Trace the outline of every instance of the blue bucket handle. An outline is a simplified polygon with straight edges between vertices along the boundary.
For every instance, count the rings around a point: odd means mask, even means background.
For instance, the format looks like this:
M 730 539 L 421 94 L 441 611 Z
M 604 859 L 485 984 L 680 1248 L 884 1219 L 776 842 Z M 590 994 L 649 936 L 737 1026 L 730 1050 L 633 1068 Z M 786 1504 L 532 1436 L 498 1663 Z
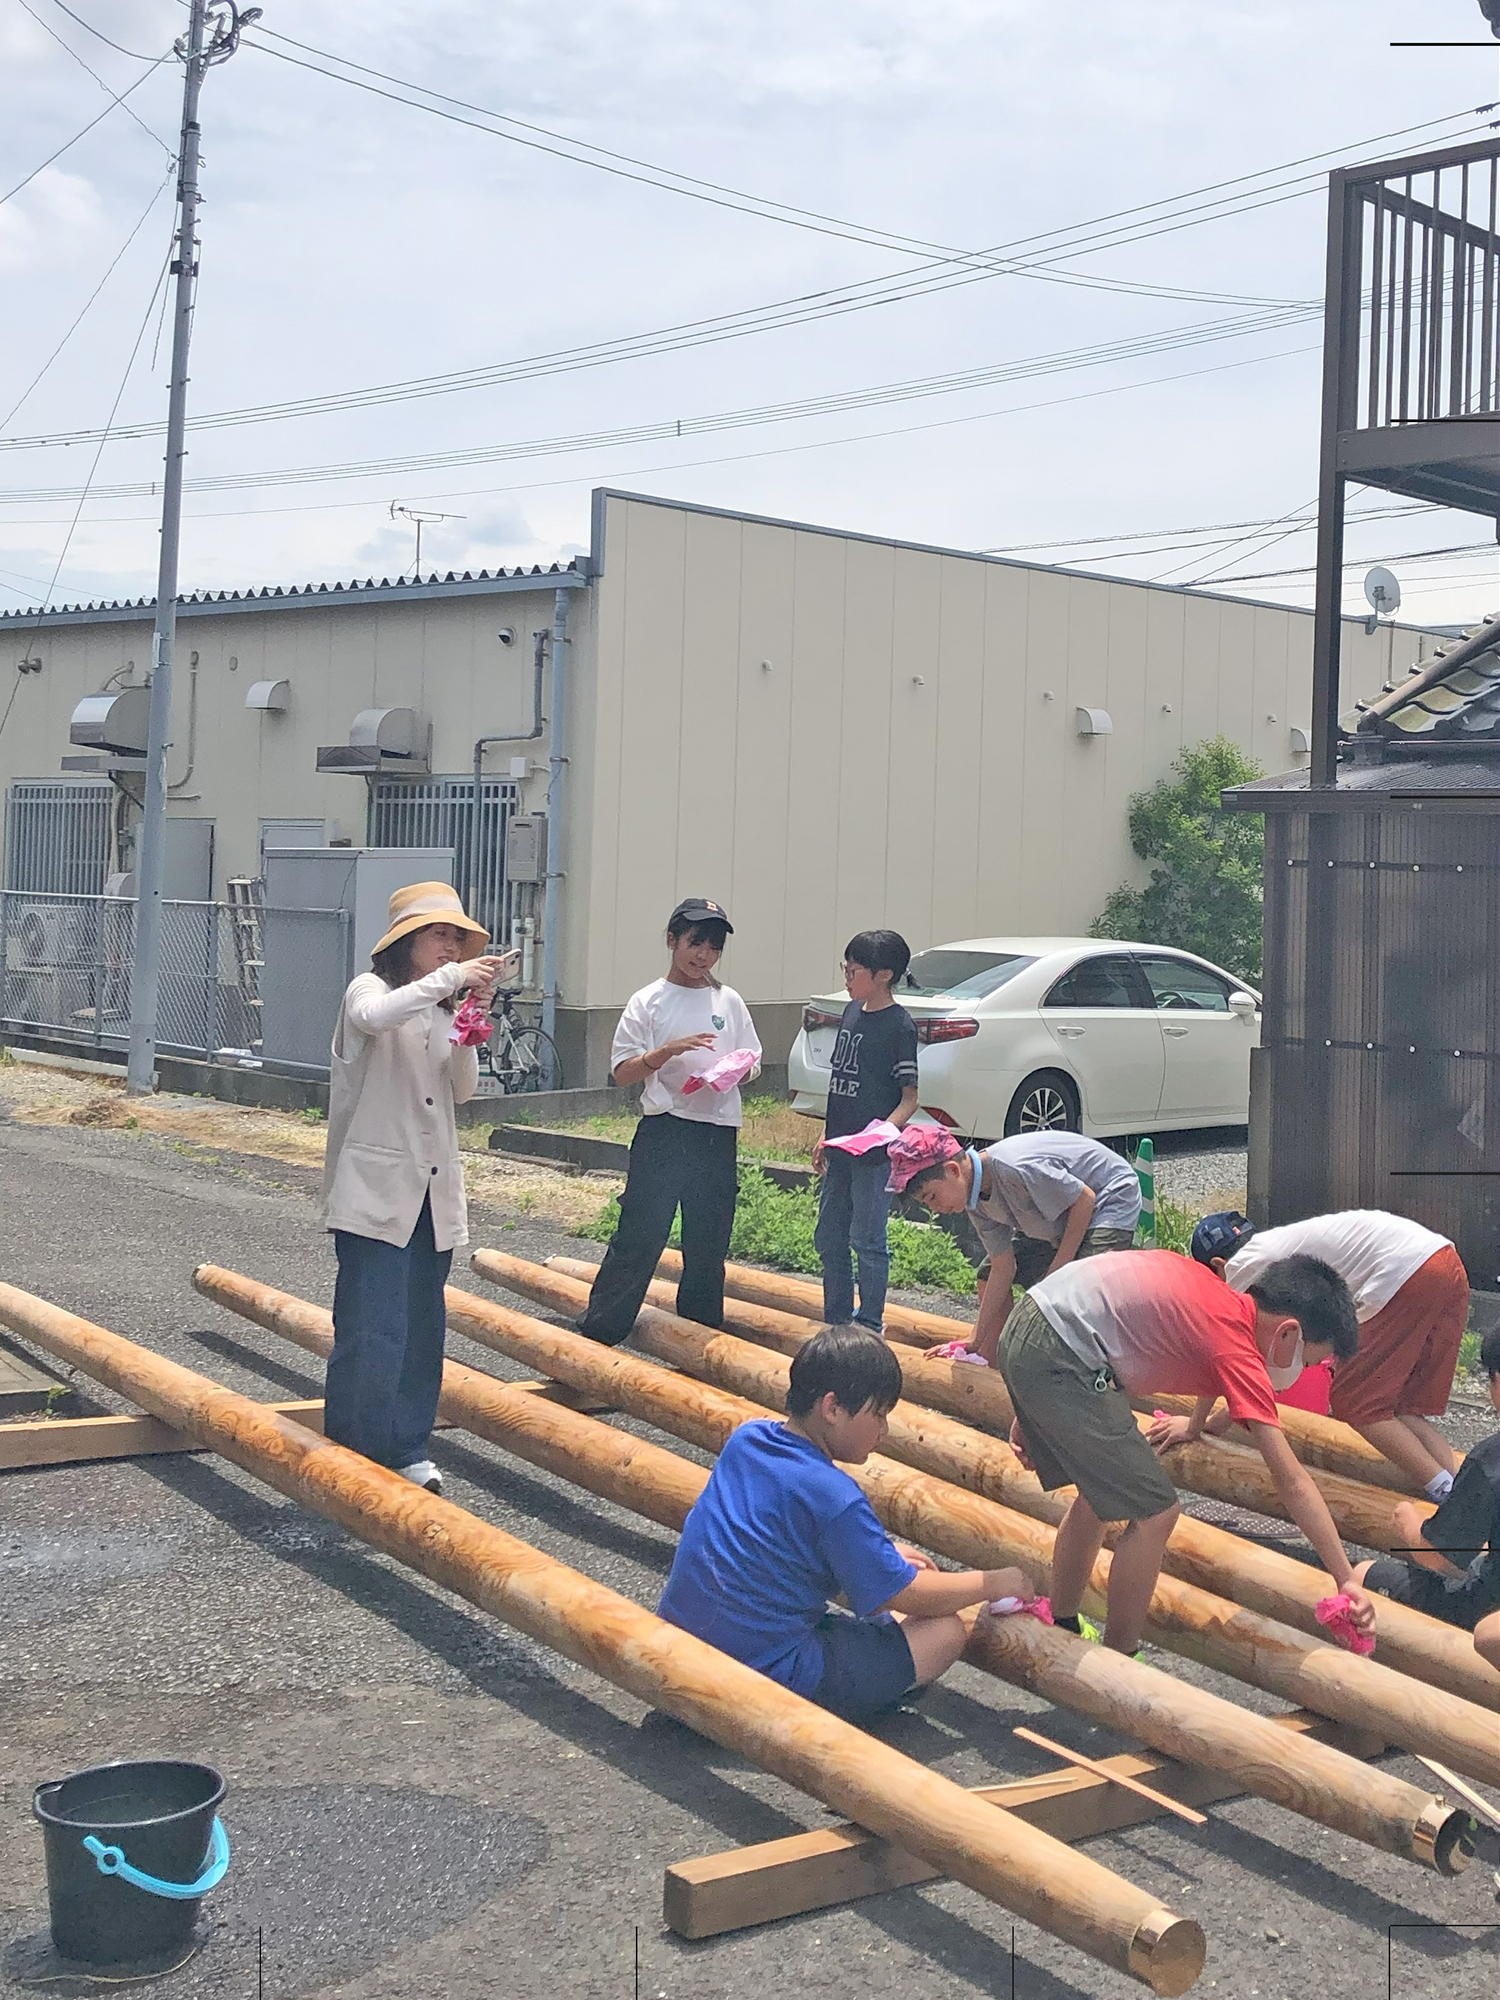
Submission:
M 208 1858 L 199 1879 L 189 1884 L 169 1882 L 142 1871 L 128 1862 L 121 1848 L 106 1845 L 93 1835 L 85 1836 L 81 1845 L 92 1855 L 101 1874 L 117 1876 L 138 1889 L 160 1897 L 176 1900 L 191 1900 L 206 1894 L 221 1882 L 229 1866 L 230 1846 L 222 1823 L 216 1815 L 212 1825 Z

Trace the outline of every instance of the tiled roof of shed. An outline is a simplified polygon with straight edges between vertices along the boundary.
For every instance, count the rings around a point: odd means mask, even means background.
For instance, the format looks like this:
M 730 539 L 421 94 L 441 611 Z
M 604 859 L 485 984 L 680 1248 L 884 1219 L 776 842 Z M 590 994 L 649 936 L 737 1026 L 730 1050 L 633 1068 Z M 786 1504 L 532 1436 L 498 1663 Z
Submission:
M 239 604 L 258 607 L 278 600 L 303 602 L 319 596 L 366 591 L 439 588 L 445 584 L 458 585 L 534 578 L 543 581 L 551 577 L 577 574 L 577 559 L 564 564 L 471 571 L 421 576 L 357 580 L 289 586 L 266 586 L 259 589 L 193 593 L 178 597 L 178 609 L 185 612 L 211 605 Z M 61 614 L 154 611 L 155 597 L 142 597 L 132 600 L 114 600 L 0 611 L 0 623 L 30 623 L 36 619 Z
M 1361 707 L 1351 732 L 1360 737 L 1379 737 L 1392 742 L 1455 741 L 1477 745 L 1500 744 L 1500 619 L 1492 617 L 1452 646 L 1435 655 L 1396 686 Z

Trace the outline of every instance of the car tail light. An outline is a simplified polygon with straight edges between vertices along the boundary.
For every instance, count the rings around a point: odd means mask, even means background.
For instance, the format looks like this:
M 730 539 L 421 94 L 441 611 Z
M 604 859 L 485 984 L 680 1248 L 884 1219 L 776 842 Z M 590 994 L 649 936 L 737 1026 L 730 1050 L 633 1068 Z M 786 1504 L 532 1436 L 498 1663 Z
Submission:
M 977 1019 L 966 1017 L 937 1017 L 916 1024 L 919 1043 L 932 1044 L 965 1040 L 977 1036 L 980 1024 Z
M 959 1122 L 945 1110 L 939 1107 L 924 1105 L 921 1108 L 924 1113 L 942 1125 L 952 1130 L 956 1130 Z
M 837 1026 L 842 1017 L 840 1013 L 832 1013 L 814 1006 L 806 1006 L 803 1011 L 802 1026 L 804 1031 L 810 1033 L 829 1026 Z

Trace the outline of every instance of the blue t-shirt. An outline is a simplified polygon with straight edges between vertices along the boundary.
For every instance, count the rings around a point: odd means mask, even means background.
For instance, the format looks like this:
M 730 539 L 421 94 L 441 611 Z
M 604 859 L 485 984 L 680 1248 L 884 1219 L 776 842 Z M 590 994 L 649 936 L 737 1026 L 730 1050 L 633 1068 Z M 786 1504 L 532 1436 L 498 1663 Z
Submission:
M 907 1087 L 915 1087 L 918 1079 L 918 1040 L 912 1017 L 898 1004 L 867 1012 L 859 1001 L 851 1001 L 841 1018 L 832 1059 L 826 1116 L 827 1137 L 847 1137 L 864 1129 L 871 1121 L 890 1117 Z
M 825 1655 L 816 1628 L 832 1597 L 843 1594 L 856 1615 L 866 1617 L 899 1593 L 918 1572 L 893 1544 L 860 1488 L 814 1444 L 774 1418 L 741 1425 L 721 1451 L 707 1486 L 687 1517 L 658 1615 L 800 1694 L 810 1694 L 822 1679 Z

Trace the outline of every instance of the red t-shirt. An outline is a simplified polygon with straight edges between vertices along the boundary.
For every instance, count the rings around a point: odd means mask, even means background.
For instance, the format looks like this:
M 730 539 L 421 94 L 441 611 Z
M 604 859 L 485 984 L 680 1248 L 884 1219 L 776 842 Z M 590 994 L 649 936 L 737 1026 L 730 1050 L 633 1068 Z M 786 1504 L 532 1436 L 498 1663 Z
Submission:
M 1065 1344 L 1091 1366 L 1108 1366 L 1122 1390 L 1133 1397 L 1164 1393 L 1224 1397 L 1233 1421 L 1279 1424 L 1277 1401 L 1253 1334 L 1257 1309 L 1254 1299 L 1236 1292 L 1206 1267 L 1174 1252 L 1130 1250 L 1075 1261 L 1033 1286 L 1029 1295 Z

